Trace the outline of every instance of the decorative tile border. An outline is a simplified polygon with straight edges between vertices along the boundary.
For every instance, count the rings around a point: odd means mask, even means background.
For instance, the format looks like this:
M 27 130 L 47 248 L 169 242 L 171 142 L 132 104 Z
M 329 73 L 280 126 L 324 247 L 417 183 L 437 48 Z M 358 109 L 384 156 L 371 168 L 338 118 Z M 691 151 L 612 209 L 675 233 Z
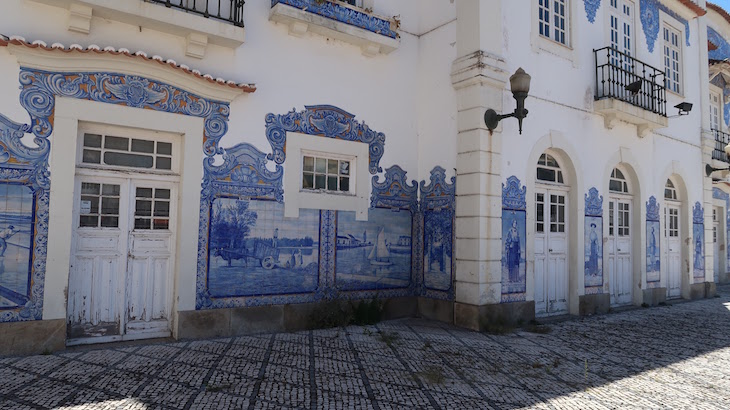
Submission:
M 690 27 L 688 21 L 663 4 L 658 0 L 640 0 L 640 18 L 646 39 L 649 52 L 653 52 L 655 44 L 659 34 L 660 28 L 660 20 L 659 11 L 663 11 L 670 16 L 685 26 L 686 45 L 690 47 Z
M 661 266 L 660 213 L 660 207 L 655 197 L 651 196 L 646 204 L 646 267 L 647 271 L 646 276 L 647 285 L 649 288 L 658 287 L 661 277 Z
M 601 4 L 601 0 L 584 0 L 584 5 L 586 13 L 587 18 L 590 23 L 594 23 L 597 12 Z
M 451 231 L 451 250 L 450 281 L 451 285 L 447 290 L 430 288 L 425 284 L 426 267 L 422 269 L 424 278 L 421 290 L 421 295 L 430 298 L 437 299 L 454 300 L 454 295 L 453 278 L 455 270 L 455 204 L 456 178 L 452 176 L 449 183 L 446 179 L 446 174 L 444 168 L 437 166 L 430 172 L 430 181 L 427 186 L 425 181 L 420 182 L 420 219 L 422 229 L 425 229 L 425 222 L 426 214 L 430 212 L 448 212 L 451 216 L 451 224 L 450 229 L 443 227 L 440 228 Z M 423 231 L 419 236 L 423 243 L 418 248 L 423 249 L 424 255 L 419 259 L 422 265 L 425 260 L 425 255 L 430 248 Z
M 394 39 L 399 36 L 393 29 L 391 25 L 391 20 L 379 17 L 366 12 L 357 10 L 342 4 L 325 0 L 271 0 L 271 8 L 278 4 L 283 4 L 315 14 L 343 23 L 364 29 L 365 30 Z
M 328 105 L 318 105 L 316 106 L 305 106 L 305 110 L 301 112 L 292 111 L 284 115 L 267 114 L 266 119 L 266 136 L 272 147 L 272 153 L 267 156 L 268 159 L 274 160 L 276 164 L 283 164 L 286 158 L 285 148 L 286 144 L 286 132 L 293 132 L 351 141 L 363 142 L 369 145 L 369 173 L 374 174 L 382 171 L 379 164 L 384 152 L 385 135 L 370 129 L 365 123 L 361 123 L 354 120 L 355 116 L 339 108 Z

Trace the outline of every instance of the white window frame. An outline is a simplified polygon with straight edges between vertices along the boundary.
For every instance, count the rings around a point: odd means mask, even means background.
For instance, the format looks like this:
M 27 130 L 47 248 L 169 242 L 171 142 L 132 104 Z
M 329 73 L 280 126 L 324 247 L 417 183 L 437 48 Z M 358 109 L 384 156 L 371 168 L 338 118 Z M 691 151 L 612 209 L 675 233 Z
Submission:
M 80 126 L 83 131 L 79 133 L 76 150 L 76 168 L 132 172 L 143 174 L 170 175 L 179 175 L 181 162 L 181 137 L 177 135 L 142 129 L 122 127 L 111 125 L 88 123 L 84 123 Z M 112 165 L 87 163 L 83 162 L 84 134 L 96 134 L 104 136 L 106 135 L 134 139 L 141 139 L 158 142 L 172 143 L 172 162 L 170 170 L 163 170 L 152 168 L 140 168 L 125 166 L 116 166 Z
M 717 108 L 717 125 L 716 130 L 723 131 L 724 118 L 723 101 L 723 90 L 713 84 L 709 84 L 710 98 L 710 120 L 709 124 L 711 131 L 713 128 L 713 108 Z M 713 96 L 717 97 L 718 104 L 715 105 L 712 98 Z
M 369 145 L 361 142 L 340 140 L 336 139 L 292 132 L 288 132 L 286 143 L 287 160 L 284 165 L 284 216 L 294 218 L 299 216 L 299 209 L 318 209 L 356 212 L 356 220 L 366 220 L 370 201 L 369 166 Z M 344 193 L 321 190 L 302 189 L 303 171 L 303 159 L 304 155 L 350 160 L 350 169 L 351 175 L 349 193 Z
M 578 20 L 572 17 L 579 15 L 576 4 L 581 2 L 574 0 L 565 0 L 565 44 L 559 42 L 554 40 L 554 23 L 553 14 L 551 13 L 550 27 L 552 32 L 550 36 L 544 36 L 540 34 L 540 8 L 538 0 L 530 0 L 532 5 L 531 10 L 532 17 L 531 22 L 531 44 L 533 51 L 537 53 L 546 52 L 571 61 L 574 67 L 578 67 L 578 56 L 575 50 L 578 50 L 578 38 L 574 34 L 574 28 L 573 24 Z M 551 2 L 551 11 L 555 0 L 547 0 Z
M 300 190 L 304 192 L 325 193 L 335 195 L 355 195 L 356 191 L 357 173 L 357 167 L 355 165 L 357 157 L 350 155 L 345 155 L 307 150 L 301 150 L 301 155 L 302 167 L 301 171 L 304 175 L 303 162 L 304 157 L 313 157 L 316 159 L 322 159 L 342 161 L 349 161 L 350 165 L 349 183 L 349 189 L 346 191 L 334 190 L 330 190 L 326 188 L 305 188 L 303 185 L 303 177 L 300 181 Z M 311 172 L 316 175 L 317 175 L 315 162 L 315 172 Z M 325 180 L 325 185 L 328 183 Z M 330 176 L 327 172 L 326 175 Z
M 669 23 L 666 19 L 662 19 L 660 34 L 662 43 L 662 52 L 661 56 L 663 64 L 665 76 L 665 83 L 667 91 L 683 97 L 683 81 L 684 77 L 683 60 L 683 51 L 684 31 Z M 667 57 L 667 48 L 670 51 L 676 51 L 678 55 L 677 66 L 676 70 L 667 66 L 667 58 L 671 58 L 671 63 L 676 62 L 671 56 Z M 676 47 L 671 44 L 671 35 L 673 31 L 677 36 L 677 43 Z M 665 31 L 669 31 L 670 36 L 669 40 L 665 39 Z M 670 76 L 676 71 L 677 77 L 676 81 Z M 676 85 L 676 91 L 672 86 Z
M 630 37 L 630 53 L 626 53 L 626 49 L 623 47 L 619 47 L 619 51 L 633 58 L 637 58 L 637 41 L 636 39 L 638 35 L 637 26 L 637 13 L 639 9 L 638 5 L 638 1 L 630 0 L 617 0 L 618 9 L 616 12 L 622 15 L 616 18 L 621 22 L 625 19 L 622 8 L 625 3 L 630 3 L 632 8 L 632 14 L 630 17 L 631 30 Z M 606 4 L 606 9 L 604 21 L 605 26 L 606 44 L 612 45 L 611 32 L 611 18 L 613 14 L 609 0 L 608 4 Z M 622 58 L 617 58 L 619 66 L 623 66 L 627 69 L 630 68 L 625 66 L 629 64 Z M 623 35 L 621 31 L 622 27 L 618 27 L 619 42 L 623 40 Z

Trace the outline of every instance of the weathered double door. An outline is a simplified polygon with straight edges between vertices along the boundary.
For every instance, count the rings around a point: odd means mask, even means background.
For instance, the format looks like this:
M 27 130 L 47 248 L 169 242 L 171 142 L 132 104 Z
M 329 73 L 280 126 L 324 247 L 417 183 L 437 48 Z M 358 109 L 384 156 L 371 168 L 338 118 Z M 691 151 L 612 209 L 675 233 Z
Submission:
M 536 208 L 535 243 L 535 307 L 537 316 L 555 315 L 568 313 L 568 288 L 569 284 L 568 265 L 568 227 L 566 217 L 568 206 L 567 191 L 536 188 L 535 204 Z
M 610 296 L 610 303 L 615 306 L 626 305 L 632 303 L 632 238 L 631 222 L 632 214 L 630 197 L 618 196 L 609 198 L 608 206 L 609 210 L 609 232 L 607 245 L 608 249 L 608 265 Z
M 103 173 L 77 175 L 74 211 L 75 216 L 67 312 L 69 344 L 73 344 L 170 336 L 171 293 L 177 186 L 173 181 L 145 180 L 143 174 L 123 178 Z

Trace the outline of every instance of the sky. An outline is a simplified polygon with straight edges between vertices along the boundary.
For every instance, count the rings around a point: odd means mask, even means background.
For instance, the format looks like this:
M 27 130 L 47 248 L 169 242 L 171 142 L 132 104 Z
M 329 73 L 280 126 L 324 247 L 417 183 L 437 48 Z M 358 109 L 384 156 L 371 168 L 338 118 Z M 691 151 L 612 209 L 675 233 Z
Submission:
M 730 0 L 713 0 L 709 1 L 724 8 L 725 10 L 730 12 Z

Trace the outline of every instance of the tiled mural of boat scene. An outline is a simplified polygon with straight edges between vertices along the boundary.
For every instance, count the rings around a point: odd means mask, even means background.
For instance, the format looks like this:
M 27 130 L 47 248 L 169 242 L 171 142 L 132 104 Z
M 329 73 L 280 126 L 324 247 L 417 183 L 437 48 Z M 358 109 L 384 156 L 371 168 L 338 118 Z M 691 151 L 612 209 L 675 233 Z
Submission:
M 411 229 L 412 217 L 409 211 L 395 211 L 388 209 L 370 208 L 367 221 L 355 221 L 355 212 L 337 212 L 337 241 L 335 265 L 336 273 L 336 287 L 341 290 L 371 290 L 407 287 L 410 283 L 411 273 L 412 235 Z
M 212 297 L 228 297 L 303 293 L 315 290 L 318 283 L 319 249 L 319 210 L 301 210 L 299 218 L 284 218 L 284 205 L 274 201 L 242 200 L 231 198 L 218 198 L 213 202 L 210 230 L 208 288 Z
M 30 261 L 33 227 L 33 215 L 34 203 L 33 194 L 30 188 L 21 184 L 0 183 L 0 308 L 12 308 L 25 305 L 28 300 L 30 289 Z
M 424 212 L 424 247 L 424 286 L 430 289 L 446 291 L 451 288 L 452 280 L 451 270 L 452 266 L 453 218 L 453 209 L 441 209 L 439 210 L 430 210 Z

